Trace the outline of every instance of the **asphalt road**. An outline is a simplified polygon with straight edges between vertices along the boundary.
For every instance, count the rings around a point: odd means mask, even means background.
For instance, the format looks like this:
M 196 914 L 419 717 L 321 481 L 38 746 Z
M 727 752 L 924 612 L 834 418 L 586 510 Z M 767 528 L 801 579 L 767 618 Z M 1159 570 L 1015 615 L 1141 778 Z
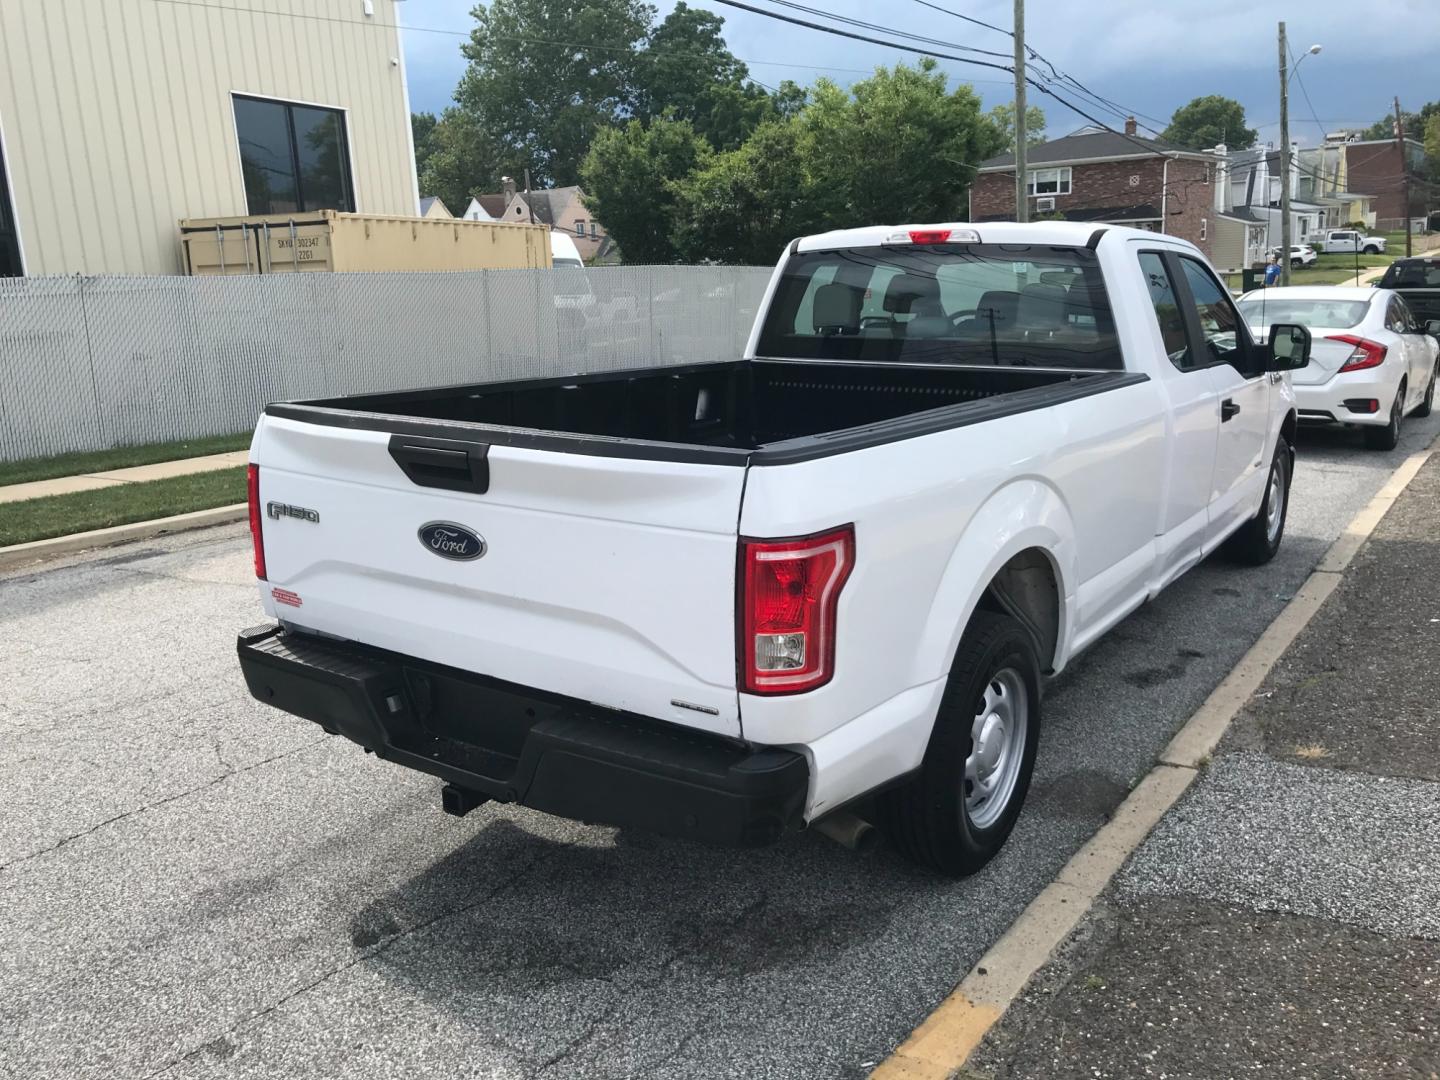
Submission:
M 863 859 L 818 836 L 802 835 L 762 852 L 737 853 L 552 819 L 513 807 L 487 806 L 460 821 L 440 813 L 437 782 L 382 762 L 247 697 L 234 662 L 234 632 L 259 620 L 244 528 L 209 530 L 0 578 L 0 930 L 0 1075 L 39 1078 L 210 1077 L 847 1077 L 864 1075 L 932 1009 L 1146 771 L 1160 748 L 1273 618 L 1337 534 L 1402 459 L 1440 432 L 1440 416 L 1410 423 L 1399 451 L 1377 455 L 1346 434 L 1304 433 L 1287 538 L 1277 561 L 1257 570 L 1210 560 L 1115 630 L 1051 687 L 1032 798 L 1006 851 L 983 873 L 960 883 L 938 881 L 885 852 Z

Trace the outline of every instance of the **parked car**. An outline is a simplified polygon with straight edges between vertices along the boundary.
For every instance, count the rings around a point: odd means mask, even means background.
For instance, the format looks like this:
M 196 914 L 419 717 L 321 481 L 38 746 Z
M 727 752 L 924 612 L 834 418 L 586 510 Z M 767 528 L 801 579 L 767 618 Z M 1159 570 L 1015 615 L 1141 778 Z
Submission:
M 1308 244 L 1291 245 L 1290 252 L 1290 260 L 1292 268 L 1299 268 L 1311 265 L 1317 261 L 1318 255 L 1314 249 Z M 1269 255 L 1278 257 L 1280 250 L 1279 246 L 1270 249 Z
M 1278 326 L 1257 346 L 1218 277 L 1192 244 L 1150 231 L 1049 223 L 860 227 L 799 239 L 784 251 L 743 355 L 735 361 L 273 404 L 260 416 L 249 463 L 250 515 L 261 604 L 272 622 L 239 636 L 239 660 L 251 693 L 392 761 L 444 779 L 442 806 L 460 815 L 491 798 L 573 818 L 735 845 L 763 845 L 808 824 L 855 843 L 870 827 L 852 811 L 863 796 L 902 852 L 947 874 L 971 873 L 997 853 L 1021 810 L 1040 737 L 1042 680 L 1216 548 L 1255 565 L 1273 557 L 1284 535 L 1297 415 L 1286 371 L 1304 368 L 1310 339 L 1302 326 Z
M 1386 249 L 1386 238 L 1363 234 L 1353 230 L 1330 230 L 1319 234 L 1308 242 L 1312 247 L 1323 253 L 1353 253 L 1357 251 L 1365 254 L 1376 255 L 1384 253 Z
M 1398 258 L 1376 284 L 1377 288 L 1389 290 L 1402 296 L 1417 322 L 1424 324 L 1434 334 L 1440 326 L 1434 322 L 1440 319 L 1440 258 L 1428 257 Z
M 1386 289 L 1311 287 L 1257 289 L 1240 298 L 1239 308 L 1246 321 L 1259 334 L 1272 321 L 1305 325 L 1314 337 L 1310 364 L 1292 376 L 1301 421 L 1354 424 L 1363 427 L 1368 447 L 1385 450 L 1396 447 L 1405 415 L 1429 416 L 1435 394 L 1437 342 L 1430 334 L 1440 329 L 1440 323 L 1431 323 L 1430 333 L 1416 322 L 1404 298 Z

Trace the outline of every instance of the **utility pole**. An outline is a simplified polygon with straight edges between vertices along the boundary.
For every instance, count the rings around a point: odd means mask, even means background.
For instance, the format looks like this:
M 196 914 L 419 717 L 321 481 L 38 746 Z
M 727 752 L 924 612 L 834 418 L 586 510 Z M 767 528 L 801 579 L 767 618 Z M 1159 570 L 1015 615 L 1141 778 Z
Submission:
M 1403 181 L 1403 205 L 1405 220 L 1405 257 L 1411 257 L 1412 251 L 1410 172 L 1408 166 L 1404 136 L 1403 112 L 1397 95 L 1394 101 L 1396 121 L 1395 125 L 1397 145 Z
M 1279 168 L 1281 179 L 1281 211 L 1282 215 L 1280 252 L 1281 284 L 1288 287 L 1291 282 L 1291 239 L 1290 148 L 1288 117 L 1288 73 L 1287 68 L 1288 54 L 1285 22 L 1278 23 L 1278 45 L 1280 88 L 1280 147 Z
M 1014 0 L 1014 72 L 1015 82 L 1014 105 L 1015 116 L 1016 214 L 1015 220 L 1022 223 L 1029 221 L 1027 159 L 1025 56 L 1024 37 L 1024 0 Z

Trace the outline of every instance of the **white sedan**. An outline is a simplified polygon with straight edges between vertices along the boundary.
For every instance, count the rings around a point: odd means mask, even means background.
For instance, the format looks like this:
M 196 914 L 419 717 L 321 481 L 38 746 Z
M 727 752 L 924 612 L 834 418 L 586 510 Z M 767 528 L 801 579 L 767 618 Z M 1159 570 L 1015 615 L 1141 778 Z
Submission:
M 1393 449 L 1397 444 L 1402 420 L 1406 415 L 1429 416 L 1435 394 L 1439 323 L 1418 324 L 1402 297 L 1386 289 L 1315 286 L 1261 289 L 1245 294 L 1239 301 L 1239 311 L 1259 341 L 1275 323 L 1301 323 L 1312 332 L 1310 364 L 1291 375 L 1301 421 L 1346 423 L 1363 427 L 1367 444 L 1374 449 Z

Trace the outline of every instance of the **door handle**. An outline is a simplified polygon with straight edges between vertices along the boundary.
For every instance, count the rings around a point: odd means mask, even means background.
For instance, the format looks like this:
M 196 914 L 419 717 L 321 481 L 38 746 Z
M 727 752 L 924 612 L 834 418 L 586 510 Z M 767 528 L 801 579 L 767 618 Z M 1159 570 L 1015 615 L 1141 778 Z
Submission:
M 1228 421 L 1241 412 L 1240 406 L 1231 399 L 1224 399 L 1221 404 L 1221 422 Z

